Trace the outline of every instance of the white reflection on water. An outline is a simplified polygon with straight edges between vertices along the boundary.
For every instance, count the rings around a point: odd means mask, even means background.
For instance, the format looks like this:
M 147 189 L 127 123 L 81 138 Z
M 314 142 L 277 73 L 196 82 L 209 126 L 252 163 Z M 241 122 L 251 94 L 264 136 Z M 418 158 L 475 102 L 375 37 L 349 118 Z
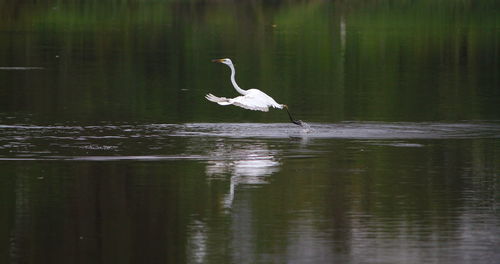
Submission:
M 291 223 L 291 230 L 296 230 L 295 232 L 291 232 L 287 238 L 286 257 L 287 262 L 294 262 L 299 263 L 303 260 L 307 260 L 311 263 L 326 263 L 335 259 L 334 248 L 332 245 L 331 239 L 324 235 L 324 232 L 315 228 L 314 217 L 312 212 L 306 212 L 302 217 Z
M 216 143 L 214 151 L 208 154 L 215 160 L 209 160 L 206 169 L 206 174 L 210 180 L 219 179 L 225 175 L 230 175 L 230 188 L 224 199 L 223 204 L 225 208 L 231 208 L 235 194 L 235 190 L 238 186 L 268 184 L 268 177 L 279 170 L 280 162 L 276 157 L 277 151 L 269 149 L 266 143 L 253 142 L 245 145 L 237 144 L 232 144 L 225 141 L 220 141 Z
M 185 240 L 188 259 L 195 263 L 253 262 L 308 263 L 361 263 L 370 260 L 382 263 L 455 263 L 466 260 L 479 263 L 498 263 L 498 199 L 497 147 L 500 129 L 499 124 L 389 123 L 342 123 L 338 124 L 313 124 L 314 131 L 306 135 L 286 124 L 218 124 L 148 125 L 62 126 L 0 125 L 0 160 L 57 160 L 56 166 L 76 165 L 70 161 L 89 161 L 82 164 L 96 166 L 95 161 L 110 165 L 150 168 L 180 161 L 178 167 L 201 165 L 210 183 L 210 194 L 201 198 L 217 197 L 216 202 L 201 200 L 196 213 L 190 213 Z M 15 262 L 28 254 L 25 243 L 31 229 L 31 187 L 32 174 L 16 178 L 16 217 L 10 237 L 11 259 Z M 389 187 L 395 184 L 411 185 L 412 181 L 419 186 L 430 186 L 427 191 L 397 203 L 395 213 L 387 217 L 381 209 L 392 208 L 391 201 L 405 196 Z M 284 198 L 279 190 L 287 190 L 294 185 L 304 192 L 299 196 L 305 203 L 296 205 L 299 199 Z M 430 194 L 433 199 L 420 207 L 420 199 Z M 438 184 L 443 177 L 446 193 L 442 194 Z M 358 151 L 366 146 L 376 146 L 370 151 Z M 320 181 L 307 181 L 307 185 L 301 186 L 311 176 Z M 371 163 L 378 158 L 380 153 L 383 162 Z M 394 195 L 386 200 L 387 190 Z M 347 195 L 353 189 L 358 196 Z M 464 173 L 453 176 L 455 169 Z M 267 249 L 265 242 L 276 247 Z M 443 212 L 437 204 L 445 204 Z M 431 141 L 406 139 L 437 139 Z M 482 139 L 469 141 L 455 139 Z M 108 161 L 123 161 L 118 164 Z M 150 161 L 136 163 L 128 161 Z
M 188 226 L 188 235 L 189 233 L 187 244 L 188 252 L 187 256 L 190 258 L 190 262 L 197 263 L 203 263 L 206 261 L 207 249 L 207 242 L 208 238 L 207 229 L 207 225 L 203 221 L 195 220 Z
M 0 160 L 89 160 L 93 161 L 128 160 L 208 160 L 213 161 L 207 171 L 208 175 L 225 173 L 235 175 L 259 176 L 269 174 L 269 170 L 277 167 L 273 152 L 260 142 L 245 146 L 245 142 L 258 139 L 258 141 L 283 139 L 300 140 L 302 146 L 307 146 L 309 141 L 319 139 L 350 139 L 369 140 L 370 145 L 388 145 L 396 147 L 419 147 L 424 146 L 404 141 L 410 139 L 485 139 L 500 138 L 500 123 L 400 123 L 366 122 L 346 122 L 334 124 L 324 124 L 312 123 L 309 131 L 286 123 L 270 124 L 246 123 L 209 123 L 173 124 L 148 124 L 142 125 L 120 124 L 106 124 L 99 126 L 88 126 L 54 125 L 44 126 L 25 124 L 3 125 L 0 117 Z M 196 143 L 180 152 L 176 152 L 180 141 L 195 139 Z M 243 140 L 242 146 L 221 146 L 225 141 L 232 139 Z M 206 148 L 198 144 L 209 144 L 208 149 L 212 149 L 214 140 L 219 142 L 212 153 L 200 155 L 200 151 L 205 152 Z M 225 156 L 226 152 L 230 152 L 231 156 Z M 216 158 L 220 154 L 224 158 Z
M 247 142 L 243 141 L 231 142 L 233 141 L 220 140 L 215 143 L 213 151 L 208 152 L 210 159 L 207 161 L 206 172 L 209 182 L 218 181 L 225 181 L 229 176 L 229 189 L 225 195 L 221 202 L 224 209 L 224 215 L 229 215 L 231 219 L 232 227 L 229 232 L 233 249 L 238 251 L 237 255 L 235 251 L 232 256 L 238 260 L 238 256 L 247 256 L 254 251 L 250 234 L 253 234 L 249 221 L 251 221 L 253 213 L 250 206 L 248 197 L 243 197 L 241 201 L 244 205 L 238 207 L 237 213 L 231 210 L 236 194 L 237 190 L 246 187 L 253 187 L 269 183 L 270 176 L 280 170 L 281 163 L 277 157 L 278 151 L 270 149 L 266 143 L 251 141 Z M 187 255 L 191 263 L 206 263 L 208 253 L 214 251 L 214 248 L 209 246 L 218 238 L 210 236 L 214 234 L 205 222 L 197 219 L 195 215 L 189 226 L 187 241 Z M 249 251 L 245 253 L 241 252 L 242 250 Z
M 35 67 L 17 66 L 13 66 L 11 67 L 0 67 L 0 70 L 15 71 L 35 70 L 41 70 L 45 68 L 41 67 Z
M 310 129 L 302 129 L 286 123 L 267 124 L 251 123 L 195 123 L 185 124 L 176 128 L 171 135 L 174 136 L 191 137 L 242 138 L 302 138 L 304 137 L 312 139 L 335 139 L 339 138 L 348 139 L 376 139 L 385 140 L 418 139 L 441 139 L 462 138 L 466 139 L 477 138 L 498 138 L 500 128 L 500 124 L 496 123 L 476 123 L 472 122 L 466 123 L 426 123 L 396 122 L 392 123 L 386 122 L 342 122 L 333 124 L 321 123 L 309 123 Z

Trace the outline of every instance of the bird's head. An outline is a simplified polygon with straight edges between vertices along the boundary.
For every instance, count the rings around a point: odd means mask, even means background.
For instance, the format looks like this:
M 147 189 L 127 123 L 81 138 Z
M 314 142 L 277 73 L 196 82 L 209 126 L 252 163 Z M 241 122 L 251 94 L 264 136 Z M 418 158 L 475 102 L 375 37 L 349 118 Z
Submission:
M 222 58 L 224 59 L 215 59 L 211 61 L 213 62 L 222 63 L 227 65 L 231 65 L 233 64 L 231 60 L 232 59 L 226 58 Z

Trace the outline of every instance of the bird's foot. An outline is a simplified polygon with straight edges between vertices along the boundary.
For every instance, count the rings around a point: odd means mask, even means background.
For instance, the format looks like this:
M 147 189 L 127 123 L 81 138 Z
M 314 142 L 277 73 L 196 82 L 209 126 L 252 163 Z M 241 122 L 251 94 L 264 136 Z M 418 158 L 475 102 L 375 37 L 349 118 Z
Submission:
M 304 122 L 301 120 L 294 120 L 291 122 L 297 125 L 302 126 L 303 126 Z

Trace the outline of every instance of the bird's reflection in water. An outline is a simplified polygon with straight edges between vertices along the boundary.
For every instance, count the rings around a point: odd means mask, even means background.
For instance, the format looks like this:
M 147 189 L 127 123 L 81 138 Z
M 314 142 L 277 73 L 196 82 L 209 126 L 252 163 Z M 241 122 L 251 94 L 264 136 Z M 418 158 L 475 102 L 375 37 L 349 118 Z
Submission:
M 213 160 L 209 161 L 206 169 L 206 173 L 210 180 L 224 179 L 230 174 L 230 187 L 228 193 L 224 196 L 223 205 L 226 208 L 231 208 L 235 196 L 235 192 L 239 186 L 250 185 L 256 185 L 267 184 L 269 180 L 269 176 L 278 171 L 280 166 L 280 162 L 276 157 L 278 151 L 269 149 L 266 143 L 262 142 L 249 142 L 229 143 L 221 141 L 216 144 L 215 150 L 211 154 Z
M 216 254 L 223 249 L 219 246 L 227 242 L 227 237 L 233 237 L 232 242 L 238 250 L 244 248 L 252 231 L 248 222 L 251 218 L 251 206 L 248 206 L 249 200 L 242 198 L 241 203 L 242 207 L 235 211 L 232 209 L 233 201 L 238 190 L 245 187 L 254 187 L 269 183 L 270 176 L 274 173 L 279 171 L 281 164 L 277 157 L 278 151 L 269 149 L 268 145 L 264 142 L 246 141 L 235 141 L 221 140 L 216 143 L 213 151 L 210 152 L 211 159 L 206 166 L 206 174 L 210 182 L 219 181 L 229 181 L 229 189 L 220 202 L 225 210 L 223 215 L 228 216 L 232 219 L 243 219 L 231 221 L 232 225 L 228 230 L 226 226 L 208 225 L 204 219 L 194 215 L 188 229 L 189 231 L 187 253 L 191 263 L 205 263 L 211 254 Z M 223 236 L 218 236 L 224 232 L 230 232 Z M 233 234 L 234 230 L 239 231 Z M 244 234 L 243 237 L 238 237 Z
M 188 230 L 189 235 L 187 243 L 188 255 L 189 259 L 191 263 L 202 263 L 206 262 L 206 257 L 208 249 L 207 250 L 208 237 L 207 230 L 208 228 L 205 222 L 197 220 L 193 220 L 191 224 L 189 225 Z

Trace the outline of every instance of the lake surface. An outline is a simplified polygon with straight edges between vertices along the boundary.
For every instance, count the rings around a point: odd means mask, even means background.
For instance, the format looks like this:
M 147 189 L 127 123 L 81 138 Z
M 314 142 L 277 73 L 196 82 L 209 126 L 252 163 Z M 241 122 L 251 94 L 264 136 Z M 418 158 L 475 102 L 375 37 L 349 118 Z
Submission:
M 500 249 L 500 5 L 495 1 L 395 1 L 342 3 L 287 1 L 171 1 L 41 2 L 5 1 L 0 11 L 0 263 L 500 263 Z M 207 93 L 228 97 L 236 96 L 225 65 L 211 63 L 210 59 L 229 57 L 236 63 L 237 81 L 245 89 L 257 87 L 288 106 L 297 118 L 306 121 L 308 128 L 290 124 L 284 111 L 254 112 L 231 106 L 220 106 L 203 99 Z

